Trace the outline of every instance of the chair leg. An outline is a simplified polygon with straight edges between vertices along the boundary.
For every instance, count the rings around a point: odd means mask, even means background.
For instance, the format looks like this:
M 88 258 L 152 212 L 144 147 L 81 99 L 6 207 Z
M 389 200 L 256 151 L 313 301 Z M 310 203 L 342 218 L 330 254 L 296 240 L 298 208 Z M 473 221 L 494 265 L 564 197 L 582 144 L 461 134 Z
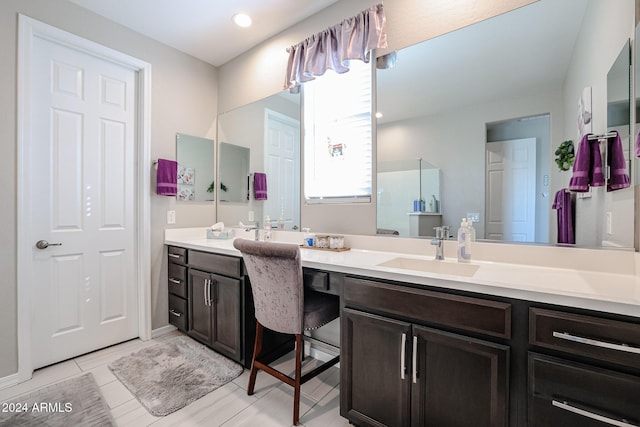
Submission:
M 256 320 L 256 332 L 254 346 L 254 350 L 251 367 L 249 381 L 247 389 L 247 395 L 253 395 L 256 379 L 258 369 L 256 366 L 256 360 L 261 353 L 262 349 L 263 330 L 263 326 Z
M 301 383 L 301 373 L 302 355 L 303 351 L 302 349 L 304 342 L 302 338 L 302 334 L 296 334 L 296 351 L 295 360 L 296 364 L 295 369 L 294 399 L 293 418 L 293 425 L 298 425 L 299 417 L 300 389 Z

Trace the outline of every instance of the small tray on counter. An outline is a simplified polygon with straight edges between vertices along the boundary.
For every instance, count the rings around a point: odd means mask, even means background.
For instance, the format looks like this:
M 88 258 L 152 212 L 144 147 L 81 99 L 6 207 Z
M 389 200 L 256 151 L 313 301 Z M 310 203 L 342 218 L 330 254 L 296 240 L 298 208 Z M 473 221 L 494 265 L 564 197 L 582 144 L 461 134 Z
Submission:
M 314 246 L 306 246 L 301 244 L 299 248 L 307 249 L 336 252 L 342 252 L 351 250 L 352 249 L 348 247 L 338 248 L 322 248 Z

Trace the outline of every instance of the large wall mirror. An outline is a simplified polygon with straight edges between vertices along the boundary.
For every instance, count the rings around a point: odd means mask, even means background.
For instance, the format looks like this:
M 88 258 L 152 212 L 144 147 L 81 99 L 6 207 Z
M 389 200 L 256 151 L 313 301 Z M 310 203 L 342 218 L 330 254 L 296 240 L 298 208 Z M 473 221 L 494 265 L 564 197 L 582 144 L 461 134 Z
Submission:
M 211 201 L 215 200 L 215 194 L 213 186 L 215 177 L 214 140 L 180 133 L 179 132 L 176 136 L 176 156 L 178 163 L 178 175 L 177 180 L 178 190 L 177 199 L 180 201 Z
M 248 166 L 250 174 L 250 190 L 253 189 L 252 177 L 255 172 L 265 173 L 267 178 L 267 200 L 256 200 L 251 190 L 248 201 L 245 193 L 242 205 L 235 204 L 218 204 L 218 219 L 229 224 L 248 223 L 250 216 L 262 224 L 266 216 L 276 223 L 282 224 L 287 230 L 299 230 L 300 224 L 300 95 L 283 92 L 218 115 L 218 141 L 251 148 L 251 154 Z M 225 184 L 222 173 L 224 168 L 230 167 L 225 161 L 221 142 L 220 162 L 221 182 Z M 226 197 L 222 192 L 220 199 Z
M 634 0 L 541 0 L 524 7 L 399 51 L 395 67 L 377 70 L 377 109 L 382 115 L 377 122 L 378 194 L 382 193 L 380 173 L 390 174 L 389 164 L 402 165 L 421 157 L 439 172 L 439 202 L 442 224 L 456 228 L 462 217 L 480 215 L 475 225 L 479 239 L 556 244 L 557 212 L 552 209 L 555 194 L 568 186 L 572 171 L 560 171 L 556 165 L 554 152 L 563 141 L 571 139 L 577 148 L 579 141 L 577 113 L 579 101 L 586 88 L 591 96 L 590 118 L 593 134 L 602 134 L 612 129 L 619 131 L 629 161 L 629 119 L 607 120 L 607 104 L 629 105 L 629 38 L 633 38 Z M 606 187 L 593 187 L 591 192 L 575 199 L 575 222 L 576 244 L 593 247 L 633 247 L 633 188 L 607 192 Z M 378 225 L 388 229 L 388 216 L 392 215 L 408 224 L 413 206 L 403 203 L 393 212 L 378 209 Z M 407 189 L 416 181 L 409 178 Z

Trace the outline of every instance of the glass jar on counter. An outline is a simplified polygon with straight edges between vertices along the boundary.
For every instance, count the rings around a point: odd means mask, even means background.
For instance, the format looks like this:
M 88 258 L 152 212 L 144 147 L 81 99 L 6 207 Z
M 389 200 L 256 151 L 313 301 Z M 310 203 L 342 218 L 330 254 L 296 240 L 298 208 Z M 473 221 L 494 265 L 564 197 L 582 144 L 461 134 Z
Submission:
M 329 248 L 329 243 L 330 243 L 329 239 L 329 235 L 319 234 L 315 236 L 315 246 L 319 248 Z
M 329 238 L 329 247 L 332 249 L 343 249 L 344 247 L 344 236 L 340 235 L 331 235 Z

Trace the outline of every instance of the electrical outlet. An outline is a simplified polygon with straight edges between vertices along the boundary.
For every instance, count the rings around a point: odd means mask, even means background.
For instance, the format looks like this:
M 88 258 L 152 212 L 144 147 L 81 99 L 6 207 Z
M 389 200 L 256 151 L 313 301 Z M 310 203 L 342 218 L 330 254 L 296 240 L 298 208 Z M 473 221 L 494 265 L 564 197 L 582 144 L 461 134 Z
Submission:
M 176 211 L 172 210 L 168 211 L 167 212 L 167 216 L 166 220 L 167 224 L 175 224 L 176 222 Z
M 613 234 L 612 231 L 612 212 L 608 211 L 610 212 L 606 212 L 605 217 L 605 221 L 606 231 L 609 235 Z
M 255 220 L 254 217 L 254 211 L 249 211 L 248 214 L 248 220 L 249 222 L 253 222 Z
M 472 221 L 472 223 L 478 223 L 480 220 L 480 213 L 476 212 L 468 212 L 466 217 Z

